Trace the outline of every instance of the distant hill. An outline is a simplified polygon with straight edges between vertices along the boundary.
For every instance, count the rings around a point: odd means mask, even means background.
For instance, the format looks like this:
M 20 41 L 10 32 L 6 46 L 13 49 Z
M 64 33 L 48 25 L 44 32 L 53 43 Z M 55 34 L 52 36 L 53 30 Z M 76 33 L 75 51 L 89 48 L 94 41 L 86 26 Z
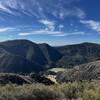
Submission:
M 38 72 L 43 71 L 53 66 L 56 66 L 56 61 L 57 61 L 61 58 L 61 54 L 54 48 L 48 45 L 44 44 L 37 44 L 27 40 L 14 40 L 10 41 L 2 42 L 0 44 L 0 72 L 5 72 L 18 73 L 22 72 L 23 73 L 29 73 L 35 71 L 33 72 Z
M 66 82 L 71 81 L 72 82 L 77 80 L 78 81 L 87 80 L 91 81 L 89 80 L 99 80 L 100 78 L 100 61 L 96 61 L 94 62 L 88 63 L 77 66 L 73 67 L 75 68 L 70 69 L 66 69 L 66 71 L 58 73 L 57 78 L 58 81 L 61 82 Z
M 9 41 L 1 42 L 0 45 L 0 72 L 23 73 L 37 72 L 44 71 L 48 69 L 53 68 L 59 67 L 62 68 L 62 67 L 67 68 L 72 67 L 77 65 L 86 63 L 94 61 L 100 60 L 100 46 L 99 44 L 89 43 L 85 43 L 73 45 L 69 45 L 57 47 L 53 47 L 49 45 L 44 43 L 40 44 L 37 44 L 32 42 L 28 40 L 11 40 L 13 41 Z
M 21 73 L 19 72 L 25 73 L 29 73 L 33 71 L 37 72 L 42 71 L 44 71 L 46 68 L 43 66 L 41 65 L 44 65 L 46 62 L 46 60 L 43 54 L 37 44 L 31 42 L 27 40 L 16 40 L 12 41 L 8 41 L 0 43 L 0 49 L 1 47 L 0 52 L 0 71 L 2 72 Z
M 72 65 L 72 67 L 76 65 L 82 64 L 95 61 L 100 60 L 100 44 L 90 43 L 83 43 L 81 44 L 69 45 L 58 47 L 56 47 L 56 51 L 57 50 L 63 55 L 61 59 L 59 60 L 57 64 L 58 66 L 71 67 Z

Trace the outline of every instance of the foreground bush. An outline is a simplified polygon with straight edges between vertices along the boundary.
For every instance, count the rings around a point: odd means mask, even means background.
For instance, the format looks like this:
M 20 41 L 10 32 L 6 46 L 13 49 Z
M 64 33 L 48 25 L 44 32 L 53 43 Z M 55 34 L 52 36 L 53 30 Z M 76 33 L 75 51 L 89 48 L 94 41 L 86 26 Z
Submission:
M 14 85 L 10 84 L 5 86 L 0 86 L 0 100 L 100 100 L 100 84 L 99 84 L 100 82 L 90 82 L 92 83 L 84 82 L 73 82 L 75 83 L 70 83 L 59 85 L 46 86 L 41 84 L 24 85 L 22 86 Z

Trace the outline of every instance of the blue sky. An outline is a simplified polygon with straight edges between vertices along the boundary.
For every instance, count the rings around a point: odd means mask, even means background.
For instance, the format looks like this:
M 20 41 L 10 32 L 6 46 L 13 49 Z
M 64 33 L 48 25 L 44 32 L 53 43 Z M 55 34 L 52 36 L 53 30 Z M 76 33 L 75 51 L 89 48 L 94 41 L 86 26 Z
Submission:
M 100 43 L 100 10 L 99 12 L 100 6 L 100 0 L 0 0 L 0 41 L 15 39 L 28 39 L 34 42 L 41 43 L 45 42 L 50 44 L 53 45 L 61 45 L 77 43 L 86 42 L 93 42 Z

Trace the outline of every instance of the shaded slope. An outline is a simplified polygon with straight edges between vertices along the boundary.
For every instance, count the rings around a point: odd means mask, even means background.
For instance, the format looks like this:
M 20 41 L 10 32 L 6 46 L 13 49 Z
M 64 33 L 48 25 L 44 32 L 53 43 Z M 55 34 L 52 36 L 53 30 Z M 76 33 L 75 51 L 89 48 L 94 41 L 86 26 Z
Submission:
M 10 41 L 2 42 L 0 45 L 7 51 L 13 54 L 18 55 L 19 55 L 32 62 L 34 62 L 41 65 L 45 65 L 46 64 L 46 60 L 43 54 L 37 44 L 34 43 L 30 41 L 26 40 L 14 40 Z
M 56 48 L 63 56 L 60 60 L 57 65 L 60 66 L 68 67 L 77 65 L 86 63 L 94 61 L 100 60 L 100 45 L 99 44 L 89 43 L 83 43 L 81 44 L 71 45 L 59 47 L 56 47 Z
M 19 72 L 25 73 L 29 73 L 33 71 L 36 72 L 38 72 L 46 70 L 46 68 L 49 68 L 54 65 L 59 58 L 60 58 L 60 54 L 52 47 L 51 47 L 48 45 L 44 45 L 44 44 L 40 46 L 40 45 L 37 44 L 27 40 L 13 40 L 11 41 L 1 42 L 0 45 L 0 72 L 4 72 L 17 73 L 21 73 Z
M 72 45 L 57 47 L 52 47 L 49 45 L 44 43 L 42 44 L 37 44 L 27 40 L 13 40 L 11 41 L 1 42 L 0 45 L 0 71 L 7 72 L 23 72 L 28 73 L 33 71 L 37 72 L 45 70 L 51 68 L 59 67 L 63 67 L 67 68 L 69 67 L 73 67 L 77 65 L 86 63 L 94 61 L 100 60 L 100 46 L 99 44 L 89 43 L 84 43 L 80 44 Z
M 20 72 L 24 73 L 28 73 L 33 71 L 37 72 L 42 71 L 45 69 L 41 66 L 36 64 L 29 61 L 23 57 L 16 55 L 14 55 L 8 52 L 1 48 L 0 49 L 0 72 L 4 72 L 17 73 L 22 73 Z
M 39 44 L 39 46 L 42 51 L 44 55 L 47 60 L 47 65 L 48 63 L 49 67 L 51 66 L 52 67 L 56 67 L 56 64 L 59 59 L 60 61 L 60 59 L 62 56 L 57 50 L 49 45 L 44 43 L 45 44 Z

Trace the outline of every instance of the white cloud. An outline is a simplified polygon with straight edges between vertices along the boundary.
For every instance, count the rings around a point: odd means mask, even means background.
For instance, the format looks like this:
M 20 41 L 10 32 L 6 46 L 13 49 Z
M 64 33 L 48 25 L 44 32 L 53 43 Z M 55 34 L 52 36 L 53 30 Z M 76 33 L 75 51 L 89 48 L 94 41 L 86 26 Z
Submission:
M 24 0 L 26 1 L 22 0 L 3 0 L 1 1 L 0 2 L 0 10 L 4 11 L 10 14 L 16 15 L 20 15 L 24 13 L 26 15 L 31 16 L 35 16 L 37 18 L 48 18 L 48 14 L 58 18 L 63 19 L 69 16 L 72 16 L 77 17 L 82 19 L 83 18 L 86 16 L 85 12 L 80 8 L 79 8 L 75 6 L 73 6 L 75 2 L 79 2 L 79 0 Z M 10 8 L 12 9 L 9 9 Z
M 14 28 L 7 27 L 5 28 L 0 28 L 0 33 L 6 32 L 14 30 Z
M 82 19 L 84 19 L 86 17 L 86 13 L 80 8 L 75 7 L 73 8 L 74 7 L 70 8 L 62 8 L 64 7 L 60 8 L 63 10 L 58 11 L 60 10 L 56 11 L 53 11 L 52 14 L 54 16 L 61 19 L 65 19 L 67 17 L 76 17 Z
M 78 32 L 71 32 L 70 35 L 84 35 L 86 33 L 84 32 L 76 31 Z
M 43 26 L 44 24 L 44 29 L 36 30 L 37 31 L 25 32 L 24 34 L 24 32 L 17 34 L 21 36 L 35 35 L 41 35 L 39 34 L 46 35 L 56 35 L 54 36 L 58 35 L 61 36 L 65 36 L 64 32 L 60 30 L 64 27 L 62 24 L 58 25 L 59 30 L 55 30 L 56 23 L 54 21 L 46 20 L 48 19 L 45 19 L 37 21 L 42 24 Z
M 54 34 L 56 35 L 51 35 L 53 36 L 62 37 L 67 35 L 65 34 Z
M 10 10 L 1 3 L 0 4 L 0 10 L 3 11 L 7 12 L 11 14 L 12 14 L 12 11 Z
M 49 31 L 44 29 L 43 31 L 43 29 L 41 30 L 29 32 L 23 32 L 18 34 L 19 36 L 23 36 L 36 35 L 45 35 L 56 36 L 60 36 L 58 37 L 62 36 L 60 37 L 64 36 L 77 35 L 84 35 L 86 33 L 82 32 L 71 32 L 67 33 L 62 31 Z
M 39 22 L 43 24 L 46 28 L 46 30 L 54 31 L 55 29 L 55 22 L 48 20 L 40 20 Z
M 92 20 L 83 20 L 79 21 L 83 24 L 84 24 L 91 29 L 97 32 L 100 32 L 100 22 Z
M 19 33 L 20 36 L 24 36 L 33 35 L 41 35 L 39 34 L 46 35 L 55 35 L 60 34 L 58 35 L 65 34 L 63 32 L 59 31 L 49 31 L 44 29 L 43 31 L 43 29 L 41 30 L 35 31 L 23 33 Z
M 80 35 L 84 35 L 86 33 L 82 32 L 74 32 L 64 33 L 63 31 L 63 34 L 53 34 L 53 36 L 71 36 Z
M 45 15 L 43 13 L 42 8 L 38 1 L 36 0 L 25 0 L 27 1 L 21 0 L 3 0 L 1 1 L 0 2 L 0 11 L 2 11 L 9 14 L 19 16 L 23 16 L 23 14 L 27 15 L 28 16 L 34 16 L 38 18 L 45 18 Z
M 29 32 L 22 33 L 24 32 L 18 34 L 21 36 L 35 35 L 41 34 L 44 35 L 57 35 L 61 36 L 65 33 L 60 30 L 59 31 L 55 30 L 55 25 L 57 24 L 53 21 L 47 20 L 48 19 L 44 19 L 42 20 L 37 21 L 45 26 L 45 28 L 43 29 L 38 30 Z M 58 25 L 59 29 L 61 29 L 65 26 L 62 25 Z

